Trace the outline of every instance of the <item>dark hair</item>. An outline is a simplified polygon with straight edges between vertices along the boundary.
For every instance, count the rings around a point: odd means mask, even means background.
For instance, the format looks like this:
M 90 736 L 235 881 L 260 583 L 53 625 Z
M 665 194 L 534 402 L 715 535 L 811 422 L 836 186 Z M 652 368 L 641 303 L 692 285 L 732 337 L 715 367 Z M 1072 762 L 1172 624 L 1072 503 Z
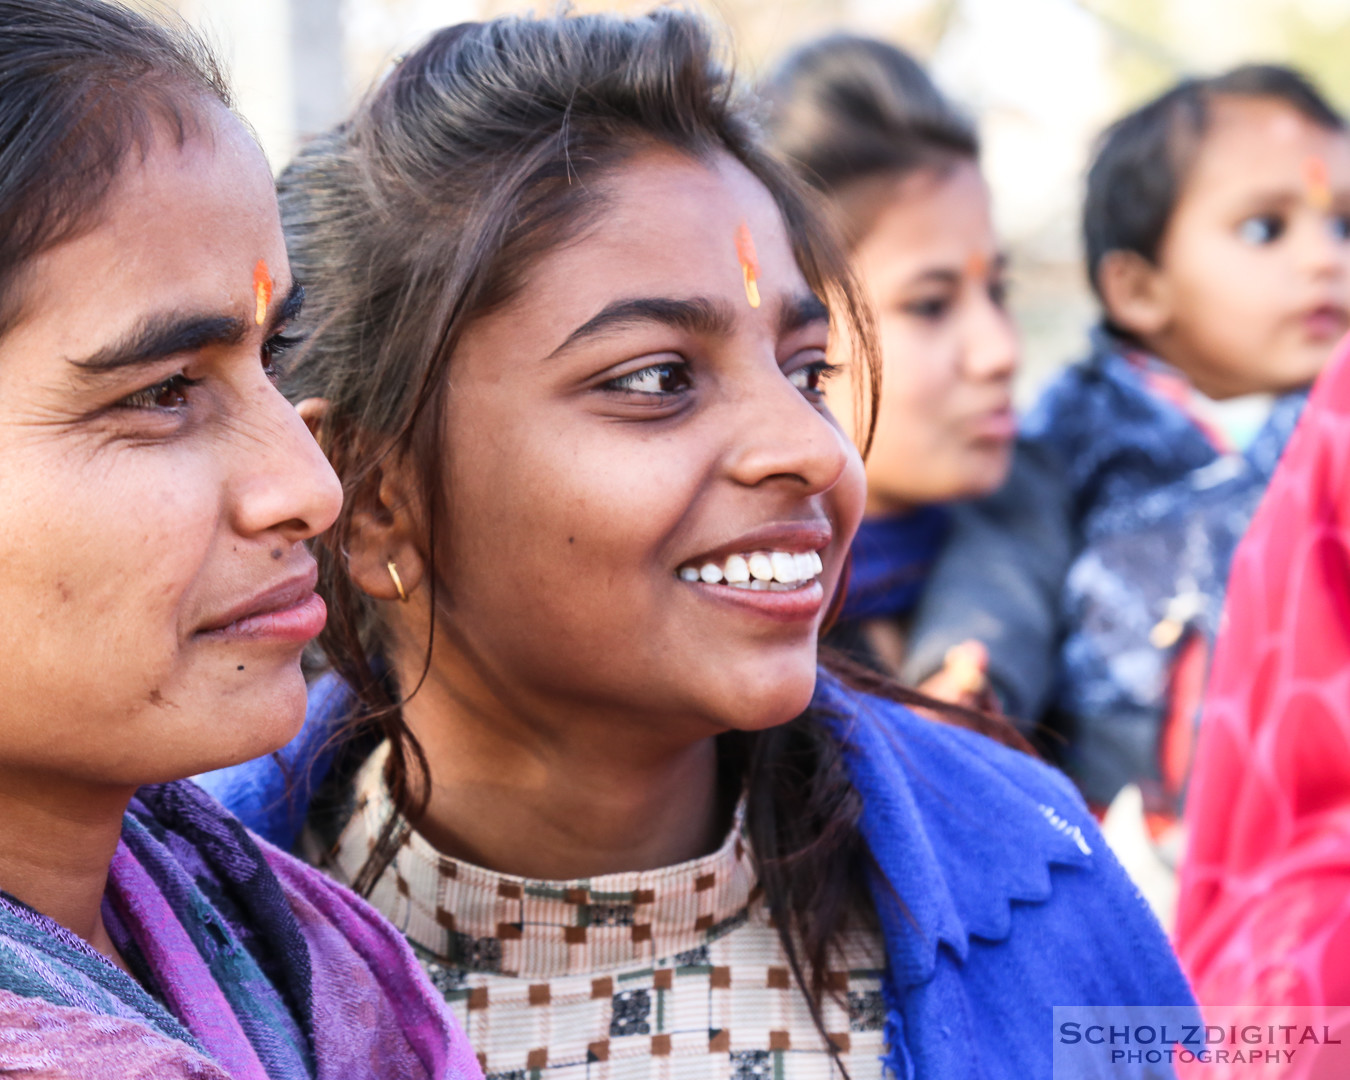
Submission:
M 20 279 L 27 263 L 45 250 L 91 227 L 126 158 L 134 149 L 145 155 L 157 130 L 164 126 L 181 146 L 191 134 L 195 107 L 211 99 L 227 107 L 231 97 L 217 65 L 204 45 L 183 26 L 169 30 L 119 4 L 89 0 L 0 0 L 0 334 L 18 317 Z
M 1102 260 L 1110 251 L 1131 251 L 1156 264 L 1161 242 L 1209 124 L 1212 102 L 1221 97 L 1261 98 L 1281 102 L 1318 127 L 1334 131 L 1345 131 L 1345 122 L 1308 79 L 1293 69 L 1277 65 L 1247 64 L 1215 77 L 1183 79 L 1169 90 L 1111 124 L 1099 138 L 1088 173 L 1083 215 L 1083 233 L 1089 281 L 1100 299 L 1099 272 Z
M 704 22 L 692 14 L 662 9 L 647 16 L 507 17 L 444 29 L 404 60 L 347 123 L 307 147 L 279 180 L 282 215 L 294 271 L 312 290 L 302 326 L 311 332 L 285 382 L 292 398 L 323 397 L 330 403 L 319 435 L 349 495 L 342 516 L 320 544 L 321 587 L 332 613 L 320 642 L 332 667 L 357 692 L 366 715 L 359 728 L 390 741 L 389 790 L 406 817 L 425 807 L 426 760 L 401 717 L 400 702 L 417 688 L 396 686 L 380 667 L 385 635 L 372 602 L 350 581 L 342 553 L 382 460 L 407 459 L 415 468 L 426 518 L 427 557 L 434 560 L 436 523 L 449 511 L 440 479 L 445 459 L 442 419 L 451 385 L 447 372 L 466 325 L 511 296 L 532 259 L 570 237 L 603 208 L 603 186 L 593 181 L 645 146 L 666 145 L 701 160 L 728 153 L 762 181 L 780 209 L 800 267 L 812 289 L 828 302 L 874 373 L 876 351 L 867 316 L 829 229 L 818 222 L 790 172 L 763 148 Z M 848 779 L 841 748 L 821 719 L 808 713 L 770 732 L 722 740 L 723 762 L 749 776 L 748 827 L 770 909 L 819 1027 L 826 964 L 847 912 L 866 914 L 866 849 L 857 828 L 860 800 Z M 399 838 L 391 821 L 355 884 L 369 890 L 386 867 Z M 445 588 L 432 561 L 428 574 L 433 592 Z
M 845 231 L 853 240 L 866 231 L 866 222 L 853 220 L 847 202 L 849 189 L 860 181 L 878 177 L 901 177 L 924 170 L 944 172 L 957 162 L 978 160 L 979 144 L 973 124 L 947 101 L 920 65 L 900 48 L 871 38 L 836 33 L 804 45 L 787 56 L 771 74 L 763 89 L 770 108 L 766 126 L 773 148 L 809 183 L 839 203 L 845 214 Z

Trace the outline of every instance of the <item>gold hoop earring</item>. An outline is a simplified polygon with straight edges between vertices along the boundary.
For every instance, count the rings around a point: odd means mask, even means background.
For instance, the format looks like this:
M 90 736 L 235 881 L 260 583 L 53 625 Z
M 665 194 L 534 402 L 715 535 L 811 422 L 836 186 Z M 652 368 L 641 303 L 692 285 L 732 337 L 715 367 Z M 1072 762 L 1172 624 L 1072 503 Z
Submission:
M 394 584 L 400 601 L 406 603 L 409 599 L 396 567 L 395 561 L 391 557 L 387 562 L 387 569 Z

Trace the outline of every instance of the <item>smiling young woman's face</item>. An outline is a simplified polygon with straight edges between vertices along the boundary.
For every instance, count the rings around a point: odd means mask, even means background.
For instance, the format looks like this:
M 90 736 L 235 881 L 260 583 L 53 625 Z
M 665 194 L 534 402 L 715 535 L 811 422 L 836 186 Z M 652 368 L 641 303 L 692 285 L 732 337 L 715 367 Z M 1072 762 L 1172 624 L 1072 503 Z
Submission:
M 301 647 L 323 625 L 323 604 L 313 595 L 314 563 L 301 542 L 332 522 L 341 501 L 337 481 L 299 418 L 273 386 L 270 367 L 277 336 L 296 304 L 268 168 L 249 136 L 221 107 L 204 107 L 200 130 L 181 147 L 158 138 L 143 161 L 133 152 L 90 230 L 39 255 L 24 274 L 19 321 L 0 339 L 0 651 L 0 784 L 26 778 L 125 786 L 168 780 L 268 752 L 287 741 L 304 715 L 304 686 L 298 662 Z M 274 286 L 260 305 L 255 279 L 264 267 Z
M 822 403 L 829 318 L 796 265 L 780 214 L 767 190 L 742 166 L 723 156 L 704 163 L 662 148 L 637 153 L 603 182 L 604 204 L 598 223 L 536 263 L 515 300 L 471 325 L 454 357 L 446 425 L 449 518 L 438 556 L 446 594 L 444 613 L 498 678 L 532 706 L 587 706 L 654 725 L 690 720 L 698 730 L 749 729 L 788 720 L 808 704 L 814 685 L 817 636 L 864 502 L 861 459 Z M 744 223 L 757 251 L 759 305 L 752 307 L 735 242 Z

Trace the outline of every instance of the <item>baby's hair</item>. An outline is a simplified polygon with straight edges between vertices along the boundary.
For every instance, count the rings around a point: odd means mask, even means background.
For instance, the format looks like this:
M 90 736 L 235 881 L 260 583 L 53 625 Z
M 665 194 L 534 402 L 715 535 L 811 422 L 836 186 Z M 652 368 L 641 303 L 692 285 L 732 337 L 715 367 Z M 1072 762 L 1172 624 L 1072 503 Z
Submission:
M 1187 78 L 1112 124 L 1099 138 L 1088 174 L 1083 216 L 1083 233 L 1089 282 L 1101 298 L 1099 275 L 1102 260 L 1111 251 L 1132 251 L 1155 265 L 1164 235 L 1208 127 L 1212 102 L 1221 97 L 1255 98 L 1281 102 L 1318 127 L 1333 131 L 1345 131 L 1345 121 L 1308 79 L 1295 70 L 1279 65 L 1247 64 L 1215 77 Z
M 183 24 L 169 29 L 119 4 L 92 0 L 0 0 L 0 334 L 13 323 L 22 308 L 21 283 L 25 265 L 44 251 L 91 228 L 125 160 L 134 150 L 144 157 L 157 133 L 166 132 L 181 147 L 193 133 L 202 104 L 230 105 L 230 92 L 209 50 Z
M 789 54 L 768 77 L 763 90 L 769 106 L 766 126 L 774 149 L 808 182 L 840 206 L 845 237 L 855 241 L 869 225 L 852 206 L 850 196 L 860 182 L 876 178 L 900 179 L 923 170 L 945 173 L 958 163 L 978 161 L 979 141 L 974 125 L 945 98 L 916 60 L 897 47 L 875 39 L 848 34 L 834 34 L 812 41 Z

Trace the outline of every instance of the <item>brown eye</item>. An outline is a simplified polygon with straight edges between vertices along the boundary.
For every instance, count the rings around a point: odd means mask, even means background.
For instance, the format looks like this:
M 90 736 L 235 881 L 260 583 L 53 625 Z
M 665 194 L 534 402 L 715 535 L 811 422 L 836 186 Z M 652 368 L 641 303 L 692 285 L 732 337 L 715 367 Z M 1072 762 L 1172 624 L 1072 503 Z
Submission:
M 838 370 L 837 366 L 822 359 L 800 368 L 790 373 L 787 378 L 795 387 L 804 393 L 813 396 L 818 396 L 823 390 L 823 384 Z
M 191 387 L 197 385 L 198 380 L 190 379 L 180 373 L 165 380 L 128 396 L 116 404 L 118 408 L 152 410 L 176 410 L 185 408 L 189 403 L 187 390 Z
M 691 385 L 687 364 L 679 362 L 669 362 L 650 366 L 609 381 L 606 385 L 607 389 L 639 394 L 660 395 L 679 393 Z

